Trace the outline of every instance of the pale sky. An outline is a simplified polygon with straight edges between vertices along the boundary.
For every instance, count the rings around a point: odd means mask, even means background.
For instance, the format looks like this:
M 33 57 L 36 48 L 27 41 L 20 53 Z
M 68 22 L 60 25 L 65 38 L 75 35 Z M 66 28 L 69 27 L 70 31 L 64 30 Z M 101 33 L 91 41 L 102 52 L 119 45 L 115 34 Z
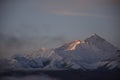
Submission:
M 45 47 L 52 48 L 57 47 L 65 43 L 66 42 L 78 39 L 84 39 L 95 33 L 99 35 L 116 46 L 120 46 L 120 42 L 119 44 L 120 38 L 119 32 L 120 28 L 120 17 L 119 13 L 120 13 L 119 5 L 119 1 L 115 0 L 1 0 L 0 3 L 0 31 L 1 43 L 9 43 L 5 45 L 7 45 L 12 42 L 16 45 L 17 40 L 21 40 L 18 42 L 24 41 L 29 44 L 34 44 L 34 42 L 41 47 Z M 13 41 L 14 37 L 16 40 L 16 42 Z

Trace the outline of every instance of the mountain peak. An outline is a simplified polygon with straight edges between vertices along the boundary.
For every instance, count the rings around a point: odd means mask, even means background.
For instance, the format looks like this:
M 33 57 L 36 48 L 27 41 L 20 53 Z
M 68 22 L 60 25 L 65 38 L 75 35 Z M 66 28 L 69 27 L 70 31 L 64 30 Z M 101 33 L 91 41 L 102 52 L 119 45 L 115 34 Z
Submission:
M 92 34 L 92 36 L 82 41 L 78 40 L 75 40 L 71 42 L 67 43 L 60 47 L 59 46 L 59 50 L 69 51 L 70 49 L 70 51 L 75 50 L 78 45 L 83 44 L 90 43 L 95 44 L 93 43 L 101 42 L 105 41 L 105 40 L 96 34 Z
M 101 42 L 106 40 L 104 39 L 98 35 L 96 34 L 92 34 L 92 36 L 84 40 L 87 42 L 92 42 L 93 43 L 97 41 L 97 42 Z
M 116 51 L 116 47 L 113 46 L 115 45 L 113 45 L 98 35 L 97 34 L 93 34 L 91 37 L 87 38 L 84 40 L 83 41 L 77 40 L 67 43 L 62 46 L 58 48 L 57 49 L 57 50 L 68 51 L 72 51 L 80 48 L 77 47 L 81 46 L 79 47 L 86 47 L 84 46 L 88 47 L 88 46 L 97 48 L 98 49 L 104 50 L 105 51 L 114 52 L 115 49 Z
M 104 39 L 102 37 L 96 34 L 92 34 L 91 38 L 92 37 L 99 38 L 100 39 Z
M 99 39 L 105 40 L 103 38 L 96 34 L 92 34 L 92 36 L 88 38 Z

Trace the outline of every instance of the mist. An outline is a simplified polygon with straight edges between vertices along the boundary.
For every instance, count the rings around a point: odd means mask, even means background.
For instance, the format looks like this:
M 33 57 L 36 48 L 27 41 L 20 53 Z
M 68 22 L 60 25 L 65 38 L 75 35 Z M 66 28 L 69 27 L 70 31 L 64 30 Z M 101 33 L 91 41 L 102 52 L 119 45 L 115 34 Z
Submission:
M 0 56 L 1 58 L 13 56 L 11 55 L 16 54 L 27 54 L 31 53 L 36 50 L 39 50 L 41 48 L 48 48 L 52 49 L 50 48 L 55 48 L 60 46 L 69 40 L 66 40 L 68 39 L 63 36 L 58 36 L 54 37 L 48 36 L 36 37 L 32 36 L 34 37 L 27 37 L 29 36 L 24 37 L 22 36 L 20 37 L 12 35 L 6 35 L 1 33 L 0 36 L 0 54 L 1 52 Z
M 119 39 L 120 41 L 119 28 L 119 17 L 119 11 L 120 13 L 119 6 L 119 0 L 118 2 L 111 0 L 112 1 L 104 0 L 90 0 L 92 1 L 86 0 L 72 0 L 58 1 L 50 0 L 52 1 L 46 0 L 34 0 L 36 1 L 26 0 L 27 1 L 22 0 L 18 1 L 19 0 L 10 0 L 12 1 L 6 0 L 0 0 L 0 51 L 0 56 L 1 58 L 10 56 L 14 54 L 23 54 L 28 53 L 28 54 L 35 50 L 39 50 L 41 48 L 56 48 L 62 45 L 67 42 L 78 39 L 84 39 L 94 33 L 95 33 L 108 40 L 113 44 L 117 46 L 120 46 Z

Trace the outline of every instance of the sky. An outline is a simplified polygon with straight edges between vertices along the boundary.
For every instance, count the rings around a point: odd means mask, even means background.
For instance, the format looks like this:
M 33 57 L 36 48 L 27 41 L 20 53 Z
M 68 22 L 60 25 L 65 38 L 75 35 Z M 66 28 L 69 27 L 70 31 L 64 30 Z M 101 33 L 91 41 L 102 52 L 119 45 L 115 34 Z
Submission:
M 58 47 L 67 42 L 78 39 L 82 40 L 90 36 L 95 33 L 104 38 L 108 41 L 112 43 L 114 45 L 120 47 L 120 37 L 119 33 L 120 27 L 119 29 L 120 23 L 120 17 L 119 12 L 120 14 L 119 4 L 119 0 L 0 0 L 0 53 L 2 53 L 2 55 L 7 54 L 11 52 L 16 53 L 21 50 L 24 51 L 41 48 L 41 47 L 52 48 Z

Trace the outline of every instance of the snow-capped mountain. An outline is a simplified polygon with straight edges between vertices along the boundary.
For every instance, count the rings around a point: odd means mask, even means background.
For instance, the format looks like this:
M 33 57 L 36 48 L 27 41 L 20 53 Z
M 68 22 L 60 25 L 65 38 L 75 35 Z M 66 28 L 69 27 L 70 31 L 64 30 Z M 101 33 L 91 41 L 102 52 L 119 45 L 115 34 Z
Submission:
M 111 61 L 107 60 L 113 58 L 113 56 L 120 54 L 115 52 L 119 49 L 115 47 L 104 39 L 99 36 L 95 34 L 93 35 L 92 36 L 88 38 L 83 41 L 77 40 L 66 44 L 61 47 L 56 49 L 55 51 L 56 53 L 64 58 L 66 62 L 69 62 L 72 66 L 73 68 L 77 68 L 77 69 L 81 68 L 90 69 L 98 69 L 96 68 L 106 65 L 104 64 L 108 64 L 110 65 L 109 67 L 110 69 L 113 68 L 117 67 L 119 63 L 118 62 L 120 61 L 115 61 L 109 62 Z
M 8 68 L 15 69 L 36 69 L 34 68 L 41 69 L 45 69 L 43 70 L 52 69 L 54 70 L 59 69 L 73 69 L 92 70 L 97 69 L 103 67 L 107 68 L 108 69 L 120 68 L 120 50 L 116 47 L 114 46 L 110 43 L 96 34 L 95 34 L 90 37 L 82 41 L 81 40 L 77 40 L 67 43 L 60 47 L 53 49 L 47 49 L 43 48 L 39 50 L 29 54 L 30 55 L 15 55 L 9 60 L 0 60 L 1 65 L 2 64 L 4 63 L 5 64 L 1 66 L 6 69 Z M 8 66 L 5 65 L 9 65 L 10 66 Z M 7 61 L 6 63 L 4 62 Z

